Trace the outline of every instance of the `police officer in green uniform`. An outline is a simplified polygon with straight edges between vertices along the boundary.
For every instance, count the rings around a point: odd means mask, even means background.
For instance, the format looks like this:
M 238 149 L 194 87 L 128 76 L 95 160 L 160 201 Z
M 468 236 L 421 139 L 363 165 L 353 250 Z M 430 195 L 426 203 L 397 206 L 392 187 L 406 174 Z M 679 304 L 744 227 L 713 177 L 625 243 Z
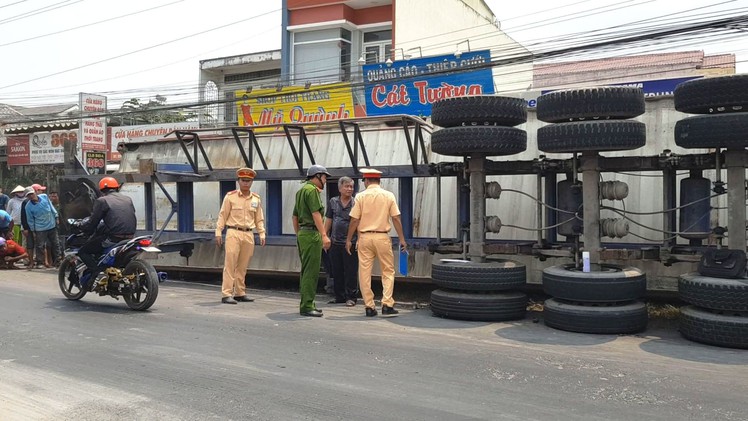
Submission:
M 297 244 L 301 262 L 300 285 L 300 312 L 301 316 L 322 317 L 322 311 L 317 309 L 315 303 L 316 292 L 320 269 L 322 250 L 328 250 L 332 244 L 324 228 L 323 218 L 324 214 L 324 206 L 320 195 L 330 175 L 324 166 L 318 165 L 312 165 L 307 172 L 306 181 L 298 191 L 296 197 L 292 220 L 294 230 L 297 236 Z

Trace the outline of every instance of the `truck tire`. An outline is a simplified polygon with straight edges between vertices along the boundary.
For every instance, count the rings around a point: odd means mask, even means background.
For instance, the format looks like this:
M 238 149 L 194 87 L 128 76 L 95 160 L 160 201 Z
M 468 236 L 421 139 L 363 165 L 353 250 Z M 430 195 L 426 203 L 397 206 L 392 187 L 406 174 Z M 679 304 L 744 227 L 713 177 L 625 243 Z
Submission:
M 638 149 L 646 144 L 646 128 L 644 123 L 624 120 L 606 120 L 604 121 L 589 121 L 562 123 L 547 125 L 538 129 L 537 138 L 539 150 L 550 153 L 566 153 L 590 151 L 614 151 Z
M 679 330 L 684 337 L 693 341 L 716 346 L 733 348 L 748 349 L 748 314 L 722 314 L 692 306 L 686 306 L 680 308 Z
M 675 143 L 684 148 L 715 148 L 742 149 L 748 146 L 748 112 L 742 113 L 696 116 L 690 117 L 677 121 L 675 127 Z
M 483 125 L 514 126 L 527 122 L 527 105 L 525 99 L 496 96 L 467 96 L 443 99 L 433 104 L 432 109 L 432 123 L 439 126 L 448 127 Z
M 685 113 L 700 114 L 743 112 L 748 111 L 748 74 L 739 74 L 719 77 L 695 79 L 679 84 L 674 91 L 674 105 L 677 110 Z
M 646 305 L 642 302 L 636 301 L 620 305 L 606 306 L 584 305 L 576 304 L 554 299 L 547 299 L 544 305 L 543 317 L 546 325 L 553 328 L 572 332 L 602 334 L 626 334 L 640 332 L 646 329 L 648 318 Z
M 543 288 L 545 293 L 556 298 L 575 302 L 604 303 L 633 301 L 644 296 L 646 292 L 646 276 L 640 269 L 633 267 L 625 267 L 609 264 L 595 265 L 597 271 L 586 272 L 576 269 L 574 263 L 556 266 L 548 267 L 543 270 L 542 278 Z
M 537 119 L 545 122 L 556 123 L 583 120 L 627 119 L 642 115 L 645 111 L 645 102 L 642 88 L 622 87 L 595 87 L 555 91 L 540 96 L 537 100 Z
M 434 284 L 442 288 L 465 291 L 503 291 L 521 287 L 526 284 L 526 268 L 523 264 L 509 260 L 499 259 L 484 263 L 470 262 L 442 262 L 432 264 L 432 271 L 431 276 Z
M 712 310 L 748 312 L 748 278 L 736 279 L 726 279 L 703 276 L 696 272 L 685 274 L 680 276 L 678 282 L 678 289 L 680 298 L 684 301 L 695 306 Z
M 489 156 L 500 156 L 517 154 L 525 151 L 527 146 L 527 133 L 523 130 L 511 127 L 495 126 L 468 126 L 445 128 L 434 132 L 431 137 L 431 148 L 433 152 L 443 155 L 452 156 L 471 156 L 477 154 Z
M 517 320 L 525 317 L 527 304 L 527 297 L 524 293 L 516 292 L 493 293 L 487 294 L 475 294 L 436 289 L 431 294 L 431 310 L 435 316 L 452 319 L 476 321 L 498 321 Z

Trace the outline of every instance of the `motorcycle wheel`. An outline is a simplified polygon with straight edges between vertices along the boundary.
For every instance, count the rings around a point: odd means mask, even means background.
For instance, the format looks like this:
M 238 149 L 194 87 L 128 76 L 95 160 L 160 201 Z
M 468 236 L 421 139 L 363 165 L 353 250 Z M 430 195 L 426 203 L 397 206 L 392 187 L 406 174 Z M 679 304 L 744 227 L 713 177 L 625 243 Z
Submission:
M 139 260 L 134 260 L 127 264 L 122 275 L 136 275 L 134 281 L 135 284 L 131 293 L 124 295 L 124 299 L 127 305 L 133 310 L 142 311 L 146 310 L 154 304 L 158 295 L 158 275 L 154 268 L 150 263 Z
M 79 277 L 76 267 L 78 262 L 77 256 L 69 256 L 63 259 L 59 267 L 58 276 L 59 287 L 66 298 L 70 300 L 79 300 L 85 296 L 87 292 L 87 290 L 80 288 Z

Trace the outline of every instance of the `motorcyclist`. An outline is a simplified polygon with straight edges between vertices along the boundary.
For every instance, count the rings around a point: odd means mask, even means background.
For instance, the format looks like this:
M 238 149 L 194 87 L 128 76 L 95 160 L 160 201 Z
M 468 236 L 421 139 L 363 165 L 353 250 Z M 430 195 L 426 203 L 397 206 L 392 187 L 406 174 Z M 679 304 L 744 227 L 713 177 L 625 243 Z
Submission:
M 81 225 L 81 231 L 91 236 L 79 250 L 78 255 L 90 272 L 90 276 L 81 278 L 81 288 L 87 288 L 95 286 L 101 273 L 105 268 L 99 267 L 97 260 L 105 249 L 121 241 L 133 238 L 135 233 L 137 224 L 135 210 L 132 200 L 127 196 L 119 192 L 120 184 L 112 177 L 103 177 L 99 183 L 99 189 L 103 195 L 95 200 L 91 217 Z M 99 228 L 99 222 L 103 220 L 103 227 Z

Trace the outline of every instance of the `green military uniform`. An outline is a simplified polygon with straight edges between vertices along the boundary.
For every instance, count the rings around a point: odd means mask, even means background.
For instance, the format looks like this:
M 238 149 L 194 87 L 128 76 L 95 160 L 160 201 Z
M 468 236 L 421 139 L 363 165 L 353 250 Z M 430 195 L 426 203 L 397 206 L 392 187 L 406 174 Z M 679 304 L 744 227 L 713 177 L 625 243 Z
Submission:
M 320 190 L 310 181 L 306 181 L 296 195 L 295 206 L 292 215 L 298 218 L 299 230 L 297 234 L 297 244 L 301 262 L 300 285 L 300 293 L 301 297 L 300 308 L 301 313 L 308 312 L 316 309 L 315 300 L 317 286 L 319 275 L 323 245 L 321 233 L 317 229 L 312 216 L 313 212 L 319 212 L 322 217 L 324 216 L 324 206 L 320 194 Z

